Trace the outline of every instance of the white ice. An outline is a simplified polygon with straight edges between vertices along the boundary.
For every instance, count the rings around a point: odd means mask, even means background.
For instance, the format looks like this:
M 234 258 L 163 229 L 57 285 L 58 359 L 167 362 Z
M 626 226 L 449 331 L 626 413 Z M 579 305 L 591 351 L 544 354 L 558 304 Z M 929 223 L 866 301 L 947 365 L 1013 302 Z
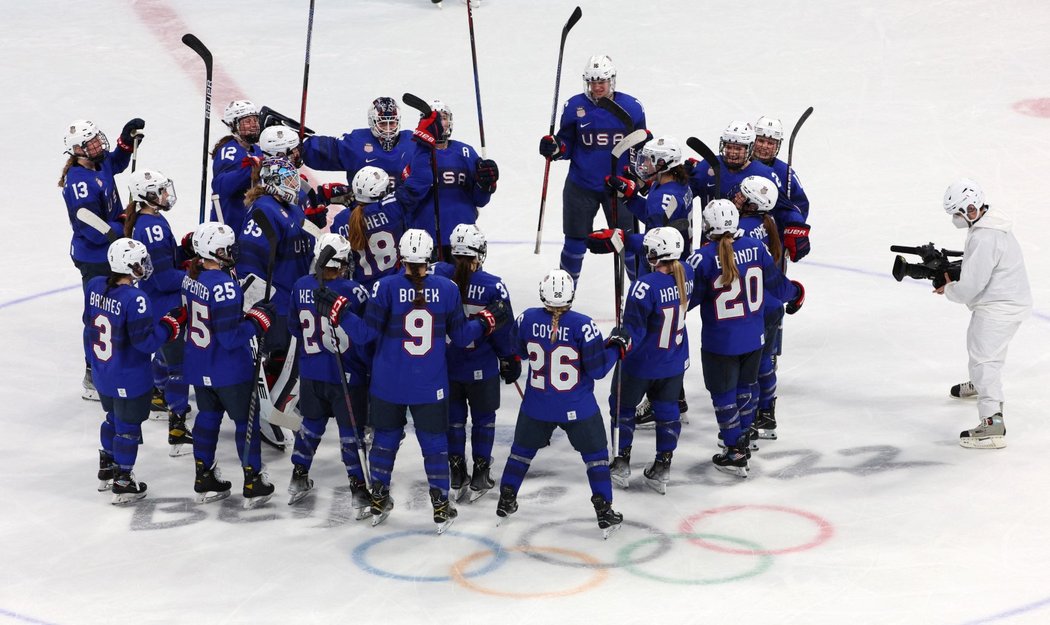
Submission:
M 816 109 L 796 142 L 795 165 L 812 200 L 813 253 L 790 272 L 807 285 L 807 306 L 787 323 L 778 408 L 781 440 L 762 445 L 746 483 L 711 470 L 716 427 L 695 354 L 687 379 L 690 409 L 666 497 L 644 489 L 639 477 L 654 448 L 652 432 L 637 436 L 632 488 L 614 499 L 630 524 L 603 543 L 594 522 L 583 465 L 562 436 L 540 453 L 521 493 L 521 511 L 497 530 L 494 494 L 465 506 L 448 536 L 434 537 L 417 443 L 407 438 L 394 473 L 394 514 L 378 529 L 352 520 L 336 440 L 330 431 L 314 465 L 317 493 L 297 507 L 285 506 L 290 455 L 263 451 L 279 495 L 264 508 L 244 514 L 239 494 L 208 507 L 192 504 L 192 458 L 168 458 L 163 422 L 147 422 L 136 474 L 150 486 L 145 501 L 122 509 L 94 490 L 100 405 L 80 400 L 80 278 L 67 256 L 69 226 L 59 191 L 63 127 L 75 118 L 93 118 L 114 141 L 127 118 L 148 120 L 139 166 L 161 169 L 176 181 L 180 201 L 171 218 L 179 234 L 196 224 L 202 140 L 203 66 L 179 39 L 192 31 L 212 49 L 217 67 L 211 141 L 224 134 L 217 120 L 226 101 L 242 95 L 297 117 L 300 106 L 307 2 L 4 1 L 1 43 L 6 183 L 0 186 L 7 224 L 0 231 L 6 274 L 0 286 L 0 377 L 3 387 L 0 476 L 7 489 L 0 524 L 0 622 L 21 623 L 598 623 L 911 624 L 1044 623 L 1050 621 L 1050 562 L 1046 398 L 1050 322 L 1046 201 L 1049 119 L 1018 112 L 1019 101 L 1050 97 L 1050 6 L 1033 0 L 765 2 L 603 0 L 587 3 L 567 45 L 560 101 L 581 90 L 580 69 L 590 54 L 609 53 L 619 66 L 618 87 L 644 101 L 651 130 L 713 143 L 728 121 L 774 114 L 789 127 L 808 105 Z M 479 221 L 493 243 L 487 269 L 505 278 L 518 309 L 537 305 L 537 280 L 559 261 L 563 164 L 553 165 L 542 255 L 532 255 L 543 167 L 535 148 L 550 121 L 558 35 L 576 3 L 564 0 L 485 0 L 475 13 L 487 147 L 503 173 L 499 190 Z M 1013 341 L 1005 373 L 1009 448 L 998 451 L 962 450 L 956 435 L 977 422 L 975 404 L 948 398 L 948 387 L 967 378 L 964 339 L 968 311 L 930 293 L 929 283 L 892 281 L 890 245 L 928 242 L 960 250 L 964 238 L 939 207 L 945 186 L 964 174 L 983 183 L 993 209 L 1011 212 L 1026 258 L 1037 309 Z M 307 125 L 334 136 L 365 124 L 365 106 L 375 97 L 410 92 L 446 101 L 455 110 L 455 137 L 479 145 L 465 5 L 449 0 L 441 12 L 425 0 L 317 1 Z M 587 258 L 576 308 L 611 326 L 614 302 L 608 256 Z M 497 427 L 496 474 L 504 467 L 519 399 L 506 386 Z M 219 463 L 241 487 L 228 420 L 219 444 Z M 706 547 L 679 534 L 690 518 Z M 689 321 L 696 353 L 699 320 Z

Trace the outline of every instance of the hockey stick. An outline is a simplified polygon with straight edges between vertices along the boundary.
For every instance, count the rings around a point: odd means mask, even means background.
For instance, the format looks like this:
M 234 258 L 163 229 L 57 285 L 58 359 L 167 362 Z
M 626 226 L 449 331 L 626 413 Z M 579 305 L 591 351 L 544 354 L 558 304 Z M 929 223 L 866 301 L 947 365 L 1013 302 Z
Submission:
M 713 199 L 717 199 L 721 193 L 721 164 L 714 152 L 702 141 L 694 136 L 687 139 L 687 146 L 694 150 L 710 167 L 713 170 L 715 179 L 715 190 Z
M 646 140 L 650 134 L 644 129 L 640 129 L 632 132 L 618 142 L 611 151 L 611 176 L 616 177 L 620 157 L 630 149 Z M 619 416 L 621 405 L 622 378 L 620 374 L 621 370 L 621 361 L 619 358 L 614 366 L 616 383 L 614 408 L 612 422 L 611 443 L 613 451 L 612 456 L 614 457 L 618 454 L 619 428 Z M 615 268 L 614 287 L 615 295 L 615 324 L 618 328 L 621 324 L 624 284 L 624 264 L 623 251 L 614 254 Z M 618 228 L 618 202 L 617 193 L 613 192 L 611 200 L 612 229 Z
M 439 261 L 443 261 L 443 245 L 441 239 L 439 198 L 439 178 L 435 149 L 430 151 L 430 159 L 432 174 L 432 193 L 434 200 L 435 227 L 436 231 L 435 238 L 435 246 L 437 249 L 437 257 Z M 427 117 L 433 112 L 429 104 L 417 96 L 407 92 L 403 94 L 403 102 L 407 105 L 420 111 L 422 117 Z
M 792 168 L 794 145 L 795 139 L 801 127 L 813 112 L 814 108 L 810 105 L 804 112 L 796 123 L 790 135 L 789 144 L 786 180 L 786 197 L 790 200 L 791 196 Z
M 260 127 L 264 128 L 276 125 L 282 125 L 298 132 L 302 132 L 304 136 L 312 136 L 316 134 L 311 128 L 300 125 L 299 121 L 281 113 L 265 105 L 260 108 Z
M 365 485 L 370 491 L 371 485 L 370 470 L 363 450 L 364 446 L 362 438 L 360 437 L 347 383 L 345 366 L 342 360 L 338 331 L 338 327 L 332 327 L 334 343 L 336 350 L 333 354 L 337 363 L 340 384 L 351 426 L 353 428 L 358 458 L 363 470 Z M 327 244 L 321 251 L 316 260 L 315 275 L 319 288 L 323 287 L 325 283 L 324 272 L 326 265 L 334 256 L 336 252 L 335 248 Z
M 562 30 L 559 48 L 554 94 L 551 117 L 548 135 L 553 136 L 554 134 L 564 50 L 567 37 L 569 32 L 582 16 L 582 9 L 578 5 L 564 26 Z M 547 156 L 545 166 L 542 187 L 537 231 L 534 254 L 539 254 L 541 241 L 550 168 L 552 159 Z
M 467 9 L 469 34 L 473 67 L 473 74 L 479 125 L 481 156 L 483 160 L 487 158 L 485 137 L 479 81 L 479 75 L 475 39 L 471 1 L 466 2 Z
M 120 238 L 123 234 L 118 234 L 106 221 L 88 209 L 83 207 L 77 210 L 76 216 L 79 220 L 86 225 L 94 229 L 105 236 L 110 243 Z
M 620 105 L 611 98 L 607 97 L 602 97 L 596 101 L 597 106 L 613 114 L 623 126 L 629 130 L 634 130 L 634 122 L 629 113 Z
M 312 40 L 312 34 L 314 18 L 315 0 L 310 0 L 306 46 L 303 80 L 302 98 L 299 128 L 299 143 L 302 144 L 304 136 L 307 100 L 308 81 L 310 64 L 310 55 Z
M 182 38 L 182 42 L 199 55 L 205 64 L 206 76 L 205 95 L 202 169 L 199 216 L 199 223 L 203 223 L 205 219 L 205 212 L 207 197 L 207 176 L 209 141 L 213 70 L 213 58 L 211 53 L 208 49 L 195 35 L 187 33 Z
M 135 130 L 132 132 L 133 140 L 132 151 L 131 156 L 130 173 L 135 173 L 137 162 L 137 151 L 142 135 L 139 130 Z
M 250 452 L 252 432 L 259 416 L 260 403 L 259 392 L 269 392 L 265 388 L 265 382 L 260 383 L 264 388 L 260 389 L 259 379 L 262 368 L 262 361 L 265 345 L 265 333 L 258 336 L 257 346 L 258 348 L 254 358 L 253 368 L 254 374 L 252 379 L 256 381 L 250 396 L 249 404 L 248 425 L 245 436 L 245 444 L 244 453 L 246 459 Z M 257 211 L 252 218 L 268 242 L 269 248 L 266 282 L 263 301 L 269 301 L 271 295 L 274 269 L 276 258 L 277 236 L 272 224 L 267 216 L 261 211 Z

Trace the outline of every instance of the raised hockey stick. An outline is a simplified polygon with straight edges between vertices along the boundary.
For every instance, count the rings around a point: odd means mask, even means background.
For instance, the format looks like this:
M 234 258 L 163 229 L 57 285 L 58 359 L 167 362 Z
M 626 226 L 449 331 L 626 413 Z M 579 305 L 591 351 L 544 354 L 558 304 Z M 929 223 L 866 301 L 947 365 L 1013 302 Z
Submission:
M 207 177 L 211 107 L 213 70 L 213 58 L 211 53 L 208 49 L 195 35 L 188 33 L 182 37 L 183 43 L 189 47 L 200 56 L 205 65 L 206 75 L 204 117 L 201 188 L 200 195 L 199 224 L 205 221 L 205 211 L 207 199 Z
M 316 134 L 311 128 L 300 125 L 299 121 L 281 113 L 265 105 L 260 108 L 260 127 L 264 128 L 276 125 L 282 125 L 301 133 L 305 136 L 312 136 Z
M 630 149 L 646 140 L 650 134 L 644 129 L 640 129 L 632 132 L 618 142 L 611 151 L 611 175 L 615 178 L 619 165 L 619 158 Z M 615 272 L 614 281 L 615 303 L 615 325 L 620 326 L 622 313 L 624 282 L 624 264 L 623 251 L 614 254 Z M 611 442 L 614 458 L 618 452 L 618 434 L 622 384 L 620 373 L 621 369 L 621 361 L 617 360 L 614 373 L 616 381 L 615 398 L 612 421 Z M 612 221 L 611 228 L 618 228 L 618 197 L 614 191 L 611 198 L 611 211 Z
M 443 245 L 441 239 L 439 195 L 439 179 L 436 155 L 433 149 L 431 150 L 430 157 L 432 176 L 432 192 L 434 203 L 435 229 L 435 246 L 437 249 L 437 257 L 439 261 L 443 261 Z M 433 111 L 429 104 L 425 101 L 417 96 L 407 92 L 403 94 L 403 102 L 407 105 L 418 110 L 422 117 L 428 117 Z
M 299 141 L 302 145 L 304 135 L 307 100 L 309 69 L 310 67 L 310 55 L 312 40 L 312 34 L 314 18 L 315 0 L 310 0 L 304 69 L 301 108 L 299 127 Z
M 136 169 L 137 163 L 138 146 L 141 140 L 142 134 L 139 130 L 132 131 L 133 141 L 130 168 L 130 173 L 134 173 Z
M 569 32 L 582 16 L 582 9 L 578 5 L 563 27 L 560 40 L 552 111 L 548 135 L 554 135 L 564 51 L 566 40 Z M 546 158 L 542 187 L 536 239 L 534 253 L 539 255 L 542 234 L 550 167 L 552 160 L 550 157 Z
M 342 359 L 339 338 L 338 327 L 332 327 L 332 331 L 336 350 L 333 354 L 337 364 L 341 388 L 345 404 L 354 433 L 358 458 L 362 468 L 366 487 L 370 490 L 371 486 L 370 471 L 364 451 L 364 443 L 357 425 L 346 377 L 346 371 Z M 319 287 L 323 287 L 325 283 L 324 272 L 326 265 L 334 256 L 336 252 L 334 247 L 327 245 L 321 251 L 316 260 L 315 269 L 315 277 Z
M 474 27 L 471 2 L 468 0 L 466 3 L 468 19 L 468 26 L 471 49 L 472 62 L 473 66 L 473 75 L 479 126 L 481 158 L 486 160 L 487 154 L 480 91 L 478 66 L 476 50 Z
M 813 112 L 814 108 L 810 105 L 804 112 L 796 123 L 790 135 L 787 165 L 787 170 L 785 187 L 787 199 L 791 199 L 791 185 L 793 174 L 792 165 L 795 139 L 801 127 Z
M 88 209 L 83 207 L 77 210 L 76 216 L 79 220 L 86 225 L 94 229 L 105 236 L 110 243 L 122 237 L 122 234 L 113 229 L 106 221 Z
M 712 199 L 717 199 L 721 193 L 721 164 L 714 152 L 702 141 L 694 136 L 687 139 L 687 146 L 694 150 L 710 167 L 714 173 L 715 181 L 715 191 Z
M 629 113 L 613 99 L 608 97 L 602 97 L 595 102 L 599 107 L 613 114 L 627 130 L 634 130 L 634 122 Z
M 252 432 L 259 416 L 260 402 L 259 392 L 269 393 L 264 382 L 259 382 L 265 345 L 265 333 L 258 336 L 257 349 L 254 359 L 253 368 L 254 374 L 253 379 L 257 381 L 250 396 L 248 420 L 248 425 L 245 436 L 245 444 L 244 453 L 247 458 L 251 447 Z M 269 301 L 271 295 L 274 269 L 276 258 L 277 236 L 273 226 L 268 217 L 261 211 L 256 211 L 252 218 L 268 242 L 269 248 L 266 280 L 263 301 Z

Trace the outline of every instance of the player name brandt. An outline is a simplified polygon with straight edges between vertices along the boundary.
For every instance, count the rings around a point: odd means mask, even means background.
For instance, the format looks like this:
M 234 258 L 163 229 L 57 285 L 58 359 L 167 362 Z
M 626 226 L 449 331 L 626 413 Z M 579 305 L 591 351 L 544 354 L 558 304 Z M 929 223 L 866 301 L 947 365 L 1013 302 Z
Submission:
M 758 248 L 754 247 L 749 247 L 738 250 L 734 252 L 734 257 L 735 261 L 738 266 L 748 262 L 756 261 L 758 257 Z M 716 267 L 722 267 L 716 254 L 715 259 Z
M 402 303 L 415 301 L 416 296 L 416 292 L 414 288 L 403 288 L 398 289 L 399 295 L 399 301 Z M 432 302 L 440 302 L 439 289 L 435 288 L 425 288 L 422 293 L 424 301 L 429 303 Z
M 121 303 L 117 300 L 107 297 L 97 293 L 91 293 L 90 298 L 90 304 L 94 307 L 114 315 L 121 315 Z

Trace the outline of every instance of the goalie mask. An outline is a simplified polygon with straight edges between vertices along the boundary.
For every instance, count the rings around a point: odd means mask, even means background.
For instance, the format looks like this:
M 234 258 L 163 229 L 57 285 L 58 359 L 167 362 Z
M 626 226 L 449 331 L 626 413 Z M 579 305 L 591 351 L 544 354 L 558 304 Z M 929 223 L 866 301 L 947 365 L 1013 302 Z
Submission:
M 560 269 L 556 269 L 549 272 L 540 283 L 539 292 L 541 302 L 548 308 L 557 308 L 570 307 L 573 301 L 575 285 L 569 273 Z
M 140 170 L 131 174 L 129 181 L 130 200 L 152 206 L 160 210 L 170 210 L 176 202 L 177 198 L 173 183 L 167 176 L 160 172 L 152 170 Z
M 110 145 L 106 136 L 94 123 L 88 120 L 76 120 L 69 125 L 64 140 L 67 154 L 74 156 L 87 158 L 97 163 L 102 162 L 110 149 Z
M 300 174 L 292 162 L 282 157 L 267 157 L 262 162 L 259 175 L 260 181 L 270 195 L 287 204 L 295 204 L 298 200 L 301 181 Z
M 191 240 L 195 252 L 201 258 L 217 262 L 220 266 L 225 268 L 232 267 L 235 263 L 235 233 L 228 225 L 216 222 L 206 222 L 199 225 L 194 232 Z
M 450 237 L 452 255 L 457 256 L 473 257 L 477 259 L 479 266 L 483 264 L 487 256 L 487 241 L 484 235 L 475 224 L 459 224 L 453 230 Z
M 110 244 L 107 255 L 111 273 L 131 276 L 135 282 L 148 279 L 153 274 L 153 265 L 147 249 L 144 244 L 136 240 L 128 238 L 120 238 Z
M 373 101 L 368 111 L 368 123 L 374 137 L 378 139 L 384 151 L 391 151 L 396 145 L 400 128 L 400 115 L 397 102 L 391 97 L 379 97 Z

